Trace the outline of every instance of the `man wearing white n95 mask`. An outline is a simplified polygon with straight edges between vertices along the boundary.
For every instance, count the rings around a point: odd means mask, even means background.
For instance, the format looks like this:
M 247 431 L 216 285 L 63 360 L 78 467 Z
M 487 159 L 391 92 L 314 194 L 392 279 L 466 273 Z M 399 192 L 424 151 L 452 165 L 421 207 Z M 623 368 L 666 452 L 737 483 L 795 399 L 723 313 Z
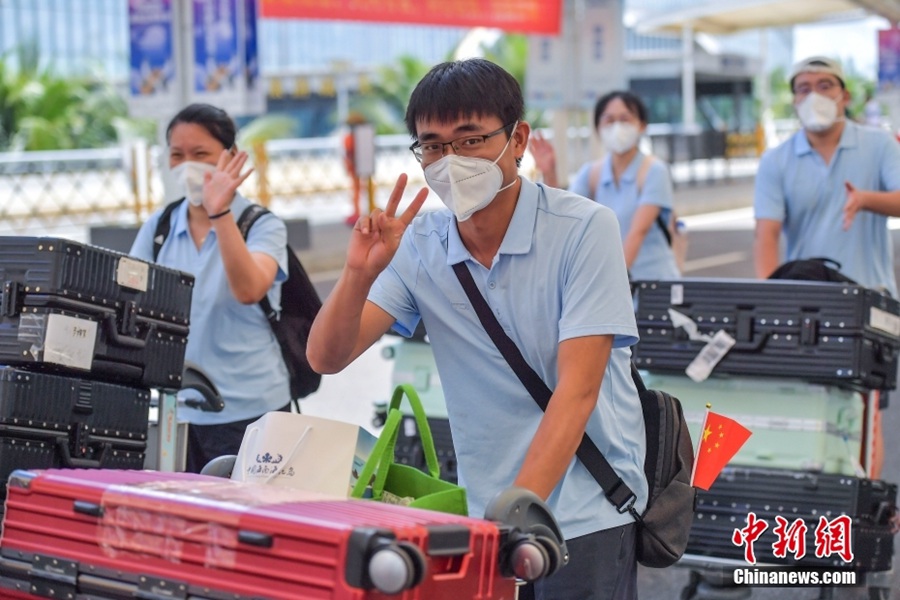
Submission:
M 470 515 L 482 516 L 491 497 L 511 484 L 528 488 L 549 502 L 567 541 L 571 561 L 554 575 L 521 592 L 519 598 L 628 600 L 636 597 L 635 530 L 633 516 L 619 513 L 574 453 L 586 431 L 631 490 L 639 513 L 646 504 L 647 486 L 642 467 L 645 455 L 644 426 L 638 395 L 630 375 L 630 346 L 638 340 L 618 223 L 611 210 L 576 194 L 534 183 L 519 175 L 517 167 L 531 135 L 520 87 L 510 74 L 487 60 L 473 59 L 436 65 L 412 92 L 406 115 L 407 128 L 415 141 L 410 148 L 423 168 L 427 182 L 448 208 L 417 215 L 428 190 L 420 190 L 406 210 L 398 211 L 407 176 L 401 176 L 385 210 L 361 218 L 353 230 L 344 271 L 313 324 L 307 348 L 311 366 L 322 374 L 342 370 L 391 328 L 409 337 L 421 319 L 428 333 L 444 391 L 457 457 L 460 483 L 467 488 Z M 528 363 L 553 392 L 544 414 L 487 334 L 453 269 L 456 264 L 467 270 L 498 321 Z
M 897 288 L 894 274 L 892 242 L 887 224 L 888 217 L 900 215 L 900 145 L 887 131 L 858 125 L 844 115 L 850 100 L 840 65 L 827 57 L 812 57 L 798 63 L 793 69 L 790 81 L 797 115 L 803 128 L 780 146 L 765 153 L 761 160 L 756 178 L 754 204 L 756 223 L 754 251 L 756 273 L 759 278 L 768 277 L 780 263 L 779 238 L 783 230 L 786 243 L 786 260 L 826 257 L 840 264 L 842 272 L 863 286 L 885 290 L 897 298 Z M 873 463 L 869 476 L 879 478 L 884 457 L 879 411 L 875 415 Z M 881 393 L 880 408 L 887 407 L 887 395 Z
M 779 238 L 783 230 L 786 242 L 786 260 L 825 257 L 835 260 L 847 276 L 868 287 L 885 289 L 896 298 L 897 290 L 892 262 L 893 253 L 887 218 L 900 215 L 900 146 L 887 131 L 858 125 L 844 116 L 850 100 L 840 65 L 827 57 L 812 57 L 798 63 L 792 71 L 791 82 L 795 110 L 803 128 L 778 147 L 763 154 L 756 178 L 754 205 L 756 221 L 754 248 L 756 275 L 762 278 L 768 277 L 780 262 Z

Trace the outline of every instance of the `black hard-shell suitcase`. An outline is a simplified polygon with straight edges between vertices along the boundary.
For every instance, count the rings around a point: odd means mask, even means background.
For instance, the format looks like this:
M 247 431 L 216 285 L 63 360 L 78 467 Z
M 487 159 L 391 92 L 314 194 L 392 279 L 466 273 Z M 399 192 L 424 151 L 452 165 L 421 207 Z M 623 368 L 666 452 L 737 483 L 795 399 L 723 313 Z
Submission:
M 458 483 L 457 463 L 449 420 L 443 417 L 428 417 L 427 419 L 433 439 L 440 469 L 440 479 L 453 483 Z M 410 465 L 424 470 L 426 466 L 421 440 L 413 416 L 407 415 L 403 419 L 395 449 L 395 460 L 400 463 Z
M 684 327 L 672 327 L 670 309 L 687 317 L 697 325 L 698 333 L 712 336 L 723 329 L 737 342 L 714 368 L 713 373 L 795 378 L 864 390 L 895 388 L 900 340 L 900 301 L 863 286 L 827 282 L 723 279 L 685 279 L 674 281 L 639 281 L 634 284 L 636 318 L 641 341 L 633 348 L 635 365 L 648 371 L 684 372 L 708 342 L 690 338 Z
M 24 237 L 1 237 L 0 246 L 0 364 L 26 365 L 146 387 L 177 390 L 180 386 L 187 335 L 194 278 L 189 274 L 141 261 L 116 252 L 63 239 Z
M 814 567 L 846 567 L 865 572 L 890 570 L 893 554 L 893 538 L 888 521 L 896 504 L 898 486 L 886 482 L 843 475 L 735 466 L 727 466 L 708 491 L 698 491 L 697 507 L 686 553 L 692 555 L 744 560 L 744 547 L 733 542 L 734 531 L 747 526 L 748 513 L 753 512 L 757 518 L 766 521 L 768 527 L 753 545 L 759 564 L 796 564 Z M 839 555 L 816 557 L 815 531 L 821 516 L 830 521 L 842 515 L 850 516 L 853 562 L 847 565 Z M 806 526 L 806 555 L 798 562 L 789 554 L 784 558 L 774 557 L 772 545 L 777 539 L 774 529 L 777 515 L 791 522 L 802 518 Z
M 0 497 L 5 496 L 7 478 L 13 470 L 23 468 L 75 467 L 81 468 L 142 469 L 147 441 L 150 393 L 148 389 L 0 366 Z

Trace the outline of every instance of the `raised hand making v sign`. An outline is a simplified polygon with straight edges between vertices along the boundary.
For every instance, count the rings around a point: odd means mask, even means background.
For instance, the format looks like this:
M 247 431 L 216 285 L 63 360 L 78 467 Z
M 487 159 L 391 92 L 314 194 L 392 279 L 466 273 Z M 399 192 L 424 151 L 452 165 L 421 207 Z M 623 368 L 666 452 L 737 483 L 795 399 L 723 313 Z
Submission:
M 342 370 L 385 333 L 394 321 L 393 317 L 375 304 L 366 301 L 370 289 L 376 278 L 389 264 L 396 253 L 404 233 L 420 209 L 428 194 L 427 188 L 420 189 L 411 203 L 399 217 L 397 213 L 407 182 L 407 174 L 400 174 L 384 211 L 377 209 L 367 216 L 362 216 L 355 225 L 351 235 L 345 267 L 333 290 L 324 303 L 311 329 L 307 352 L 312 364 L 323 372 L 336 372 Z
M 396 215 L 408 179 L 406 174 L 400 174 L 384 211 L 376 208 L 370 215 L 360 217 L 355 225 L 348 250 L 347 268 L 366 273 L 374 278 L 387 266 L 396 252 L 403 234 L 407 227 L 418 212 L 428 195 L 428 188 L 421 188 L 411 203 L 400 216 Z

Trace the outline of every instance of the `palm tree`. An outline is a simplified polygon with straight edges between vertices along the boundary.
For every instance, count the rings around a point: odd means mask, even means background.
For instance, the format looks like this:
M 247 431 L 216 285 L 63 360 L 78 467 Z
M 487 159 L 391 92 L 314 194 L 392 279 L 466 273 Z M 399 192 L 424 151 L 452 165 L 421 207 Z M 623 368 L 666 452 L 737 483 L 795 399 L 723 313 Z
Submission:
M 48 68 L 39 69 L 35 53 L 25 48 L 18 51 L 18 68 L 13 68 L 10 54 L 0 55 L 0 149 L 45 150 L 100 147 L 114 145 L 123 131 L 131 131 L 152 141 L 155 127 L 153 121 L 128 118 L 126 103 L 108 82 L 96 77 L 63 78 L 55 74 Z
M 372 84 L 371 92 L 354 97 L 351 103 L 351 111 L 364 116 L 367 121 L 374 124 L 378 134 L 387 134 L 400 133 L 406 130 L 404 122 L 406 107 L 413 89 L 420 79 L 427 73 L 431 66 L 417 58 L 406 55 L 400 57 L 395 65 L 379 68 L 377 81 Z

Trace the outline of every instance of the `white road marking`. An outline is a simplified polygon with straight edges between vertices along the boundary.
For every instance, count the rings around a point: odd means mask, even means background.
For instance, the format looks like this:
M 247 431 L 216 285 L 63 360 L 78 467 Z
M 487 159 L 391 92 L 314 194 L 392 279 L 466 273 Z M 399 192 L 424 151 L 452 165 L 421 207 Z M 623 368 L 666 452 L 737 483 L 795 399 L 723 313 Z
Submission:
M 685 261 L 683 271 L 685 273 L 726 265 L 740 263 L 748 260 L 750 256 L 749 252 L 736 251 L 713 255 L 696 259 Z

